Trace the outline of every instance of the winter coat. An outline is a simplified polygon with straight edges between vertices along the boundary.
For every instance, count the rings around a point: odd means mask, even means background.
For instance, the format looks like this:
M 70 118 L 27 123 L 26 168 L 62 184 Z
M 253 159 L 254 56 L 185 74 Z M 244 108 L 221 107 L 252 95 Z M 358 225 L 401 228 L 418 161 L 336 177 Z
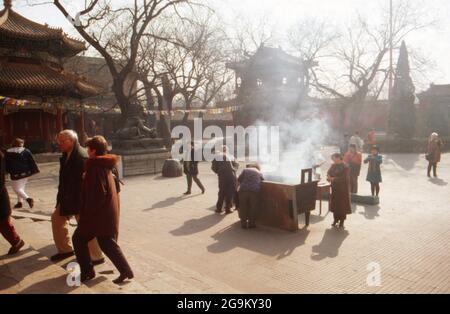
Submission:
M 212 162 L 212 166 L 211 168 L 215 174 L 216 173 L 219 177 L 219 179 L 230 180 L 236 180 L 236 172 L 239 167 L 239 165 L 235 160 L 233 156 L 222 154 L 214 159 Z
M 15 181 L 22 179 L 27 178 L 35 174 L 39 173 L 39 169 L 30 151 L 23 147 L 15 147 L 7 150 L 6 157 L 6 171 L 10 174 L 11 180 Z
M 57 206 L 59 206 L 61 216 L 71 216 L 79 214 L 81 203 L 81 191 L 82 179 L 84 171 L 84 163 L 87 158 L 87 153 L 78 143 L 74 147 L 72 152 L 68 158 L 68 154 L 64 153 L 60 160 L 59 184 L 57 198 Z
M 80 219 L 78 225 L 78 232 L 88 237 L 117 236 L 119 229 L 119 200 L 115 182 L 113 177 L 112 170 L 117 163 L 118 158 L 114 155 L 106 155 L 86 160 L 85 167 L 86 171 L 84 177 L 82 185 L 82 202 L 80 210 Z
M 441 159 L 442 141 L 439 139 L 435 140 L 433 140 L 429 142 L 428 146 L 428 150 L 429 162 L 432 163 L 438 163 L 442 160 Z
M 197 176 L 199 174 L 198 165 L 198 161 L 195 161 L 195 149 L 191 149 L 190 154 L 190 156 L 185 156 L 185 158 L 183 160 L 183 170 L 184 174 L 193 176 Z M 187 152 L 188 154 L 190 153 L 188 152 Z
M 347 152 L 344 157 L 344 162 L 349 168 L 350 172 L 350 176 L 354 177 L 358 177 L 360 174 L 362 163 L 362 154 L 358 152 L 357 152 L 353 155 L 352 156 L 350 152 Z
M 332 190 L 330 207 L 330 211 L 338 215 L 350 214 L 352 213 L 350 193 L 350 186 L 349 169 L 346 165 L 342 163 L 343 164 L 333 164 L 329 170 L 327 175 L 332 178 L 331 185 Z
M 373 156 L 369 156 L 364 162 L 369 164 L 367 177 L 367 181 L 371 183 L 381 183 L 382 181 L 381 169 L 381 165 L 383 162 L 382 156 L 380 155 L 377 155 Z

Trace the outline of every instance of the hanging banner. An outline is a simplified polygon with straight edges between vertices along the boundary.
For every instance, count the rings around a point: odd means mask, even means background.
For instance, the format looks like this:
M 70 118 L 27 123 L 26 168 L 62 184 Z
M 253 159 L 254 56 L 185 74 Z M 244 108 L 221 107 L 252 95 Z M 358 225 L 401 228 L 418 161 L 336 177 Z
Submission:
M 219 108 L 197 109 L 176 109 L 169 112 L 170 111 L 164 110 L 150 110 L 147 112 L 151 115 L 156 115 L 158 118 L 160 115 L 164 116 L 168 116 L 166 115 L 174 116 L 176 113 L 187 114 L 195 113 L 212 114 L 212 115 L 217 114 L 230 113 L 235 112 L 241 110 L 242 106 L 228 106 L 230 107 Z

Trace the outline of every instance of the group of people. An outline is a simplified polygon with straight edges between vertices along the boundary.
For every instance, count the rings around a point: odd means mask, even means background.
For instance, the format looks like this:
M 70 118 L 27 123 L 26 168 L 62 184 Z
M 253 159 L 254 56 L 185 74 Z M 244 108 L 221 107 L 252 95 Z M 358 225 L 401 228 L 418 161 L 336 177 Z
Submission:
M 52 216 L 52 227 L 54 240 L 58 253 L 51 257 L 51 261 L 60 261 L 75 255 L 80 266 L 81 274 L 81 282 L 85 282 L 96 277 L 94 266 L 99 265 L 105 262 L 102 252 L 110 259 L 121 275 L 112 282 L 119 284 L 134 277 L 132 270 L 118 244 L 120 207 L 119 193 L 120 189 L 119 177 L 114 175 L 118 160 L 117 156 L 108 154 L 108 144 L 104 137 L 98 135 L 86 141 L 87 152 L 79 143 L 77 135 L 73 130 L 64 130 L 58 136 L 59 149 L 63 154 L 60 160 L 59 184 L 55 211 Z M 68 224 L 72 217 L 76 218 L 78 225 L 72 237 L 73 249 L 71 245 Z
M 339 153 L 332 154 L 332 159 L 333 163 L 327 174 L 327 179 L 331 184 L 332 193 L 331 196 L 330 210 L 334 215 L 333 227 L 345 228 L 344 223 L 348 214 L 352 214 L 351 201 L 351 194 L 358 194 L 358 179 L 361 169 L 363 160 L 362 153 L 357 148 L 356 144 L 350 144 L 348 152 L 344 156 Z M 372 196 L 378 197 L 380 192 L 380 184 L 382 181 L 381 171 L 382 157 L 377 146 L 372 146 L 370 154 L 363 162 L 369 164 L 368 169 L 367 180 L 371 185 Z
M 120 185 L 116 167 L 118 160 L 117 156 L 108 154 L 108 144 L 104 137 L 96 136 L 86 141 L 87 150 L 81 147 L 79 143 L 77 133 L 71 130 L 64 130 L 57 137 L 58 146 L 61 152 L 58 191 L 56 199 L 56 206 L 51 218 L 53 238 L 58 252 L 50 258 L 55 262 L 61 261 L 75 255 L 81 271 L 80 278 L 83 283 L 96 277 L 94 266 L 105 263 L 103 253 L 107 256 L 118 270 L 121 275 L 112 282 L 119 284 L 134 277 L 132 270 L 118 244 L 120 207 L 119 193 Z M 20 207 L 21 199 L 25 199 L 32 208 L 33 202 L 26 194 L 24 188 L 26 183 L 25 179 L 39 171 L 30 152 L 23 148 L 23 141 L 17 139 L 12 149 L 8 150 L 6 156 L 0 152 L 0 231 L 12 246 L 7 254 L 16 254 L 25 244 L 12 225 L 10 200 L 5 185 L 5 173 L 10 172 L 13 188 L 19 199 L 16 209 Z M 73 216 L 79 222 L 71 240 L 68 224 Z
M 94 266 L 105 263 L 103 253 L 109 258 L 121 274 L 114 282 L 118 284 L 135 276 L 118 244 L 120 207 L 120 182 L 117 171 L 118 156 L 108 154 L 107 141 L 101 136 L 95 136 L 86 142 L 87 150 L 80 146 L 76 132 L 66 129 L 57 136 L 58 147 L 61 152 L 58 191 L 56 199 L 56 206 L 51 218 L 53 236 L 57 253 L 50 258 L 55 262 L 63 260 L 75 255 L 80 266 L 82 283 L 96 277 Z M 332 155 L 333 163 L 327 174 L 327 179 L 331 184 L 332 191 L 330 209 L 334 216 L 333 227 L 343 228 L 347 215 L 352 213 L 351 204 L 351 194 L 358 194 L 358 180 L 363 162 L 368 164 L 367 180 L 371 185 L 371 195 L 378 198 L 380 191 L 382 158 L 373 133 L 369 133 L 370 154 L 363 160 L 362 152 L 364 147 L 364 142 L 357 133 L 348 140 L 348 149 L 344 154 L 338 153 Z M 230 214 L 234 205 L 239 214 L 242 228 L 255 228 L 256 218 L 260 190 L 264 177 L 257 164 L 250 164 L 237 176 L 239 164 L 224 146 L 213 161 L 211 169 L 218 177 L 219 189 L 216 212 Z M 25 189 L 28 178 L 40 172 L 30 151 L 24 148 L 24 141 L 16 138 L 4 155 L 0 150 L 0 232 L 11 245 L 8 254 L 16 254 L 25 244 L 12 225 L 10 200 L 5 184 L 5 175 L 9 173 L 13 189 L 17 196 L 18 200 L 14 208 L 21 208 L 25 200 L 32 209 L 35 201 L 27 195 Z M 194 143 L 192 143 L 184 154 L 183 165 L 187 181 L 187 195 L 191 194 L 193 181 L 197 184 L 203 194 L 207 191 L 199 178 L 198 161 L 195 157 Z M 437 177 L 437 166 L 441 159 L 442 142 L 438 134 L 433 133 L 428 142 L 428 176 Z M 71 241 L 68 225 L 73 216 L 78 224 Z
M 256 227 L 255 217 L 258 204 L 259 194 L 261 183 L 264 179 L 262 174 L 258 165 L 254 164 L 250 164 L 242 172 L 238 178 L 237 173 L 240 164 L 235 160 L 233 155 L 229 153 L 227 146 L 223 146 L 221 151 L 217 153 L 212 163 L 211 169 L 218 177 L 219 192 L 218 193 L 218 199 L 216 203 L 216 214 L 224 213 L 229 214 L 233 212 L 233 205 L 238 212 L 241 222 L 242 228 L 252 228 Z M 187 180 L 187 191 L 184 195 L 190 195 L 192 192 L 192 184 L 194 180 L 204 195 L 205 189 L 198 177 L 198 160 L 195 159 L 195 150 L 193 141 L 189 146 L 187 152 L 184 152 L 183 163 L 183 170 Z
M 371 196 L 378 197 L 380 193 L 380 183 L 382 183 L 381 166 L 383 162 L 383 158 L 380 154 L 380 150 L 376 143 L 376 138 L 375 131 L 371 130 L 368 135 L 368 139 L 367 141 L 369 153 L 367 158 L 363 160 L 364 141 L 360 137 L 358 131 L 353 135 L 347 143 L 347 147 L 344 145 L 341 146 L 341 155 L 343 156 L 343 163 L 349 167 L 349 178 L 350 194 L 358 194 L 358 179 L 360 175 L 363 162 L 368 165 L 368 170 L 366 180 L 371 184 Z

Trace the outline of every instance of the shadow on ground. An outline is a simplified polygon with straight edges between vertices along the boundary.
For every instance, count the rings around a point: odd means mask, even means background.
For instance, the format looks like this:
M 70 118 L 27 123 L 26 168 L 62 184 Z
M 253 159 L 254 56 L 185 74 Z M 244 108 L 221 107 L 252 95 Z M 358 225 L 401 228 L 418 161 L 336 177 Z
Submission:
M 19 293 L 22 294 L 39 294 L 44 291 L 50 294 L 66 294 L 74 291 L 78 287 L 70 287 L 66 281 L 67 275 L 61 275 L 60 277 L 54 278 L 49 279 L 38 282 L 26 288 Z
M 190 235 L 204 231 L 208 229 L 221 222 L 225 217 L 224 215 L 213 214 L 198 219 L 194 219 L 186 221 L 182 226 L 170 232 L 173 236 L 185 236 Z
M 448 184 L 449 183 L 444 180 L 439 178 L 430 178 L 429 181 L 434 184 L 438 186 L 447 186 Z
M 320 243 L 312 247 L 312 252 L 311 259 L 317 261 L 322 260 L 326 258 L 335 258 L 339 255 L 339 250 L 345 240 L 349 236 L 349 232 L 345 230 L 332 228 L 334 229 L 327 229 Z
M 153 204 L 151 208 L 145 209 L 142 211 L 149 211 L 159 209 L 164 209 L 172 206 L 179 202 L 183 201 L 187 199 L 197 197 L 201 195 L 202 194 L 197 194 L 199 195 L 182 196 L 176 197 L 172 197 L 168 198 L 165 200 Z
M 379 210 L 380 212 L 381 208 L 379 205 L 374 206 L 364 205 L 355 205 L 355 208 L 354 213 L 356 213 L 358 208 L 361 207 L 365 210 L 361 212 L 357 212 L 362 215 L 368 220 L 374 220 L 378 217 L 380 217 Z
M 1 259 L 5 261 L 9 259 L 13 259 L 7 264 L 0 265 L 0 290 L 5 290 L 10 288 L 16 285 L 21 283 L 23 279 L 32 273 L 37 272 L 49 267 L 48 261 L 42 256 L 36 253 L 32 253 L 30 249 L 26 249 L 13 256 L 2 256 Z M 30 255 L 26 257 L 22 257 L 28 254 Z M 21 257 L 23 258 L 18 259 L 16 257 Z M 46 291 L 45 289 L 40 291 Z
M 217 242 L 207 247 L 208 251 L 215 254 L 220 254 L 234 249 L 238 247 L 259 253 L 269 256 L 273 256 L 278 259 L 282 259 L 292 254 L 295 249 L 304 245 L 310 231 L 306 229 L 303 229 L 296 233 L 292 233 L 264 228 L 248 229 L 242 229 L 239 222 L 238 222 L 220 231 L 211 237 Z

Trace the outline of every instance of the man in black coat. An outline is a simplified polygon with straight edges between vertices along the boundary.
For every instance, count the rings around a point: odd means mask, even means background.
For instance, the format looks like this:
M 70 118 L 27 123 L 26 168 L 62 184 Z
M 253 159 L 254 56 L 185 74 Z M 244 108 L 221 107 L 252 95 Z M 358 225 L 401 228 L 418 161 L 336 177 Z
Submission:
M 183 162 L 183 169 L 187 179 L 187 186 L 188 184 L 187 192 L 183 195 L 191 195 L 192 191 L 193 180 L 201 190 L 203 195 L 205 193 L 205 189 L 202 183 L 198 177 L 199 172 L 198 165 L 199 161 L 195 160 L 195 144 L 193 141 L 188 147 L 187 152 L 184 153 Z
M 63 154 L 60 160 L 59 182 L 55 212 L 51 216 L 53 236 L 58 253 L 50 258 L 53 261 L 61 261 L 74 255 L 74 251 L 70 239 L 68 224 L 71 218 L 74 217 L 78 220 L 81 206 L 81 189 L 84 171 L 84 164 L 87 157 L 87 153 L 79 144 L 77 134 L 71 130 L 64 130 L 58 136 L 58 142 L 60 150 Z M 91 258 L 94 264 L 100 264 L 104 262 L 103 255 L 99 247 L 96 238 L 89 243 Z
M 12 223 L 11 218 L 11 209 L 9 197 L 8 192 L 5 185 L 5 162 L 3 153 L 0 150 L 0 232 L 2 235 L 11 245 L 8 255 L 12 255 L 18 252 L 25 244 L 24 242 L 17 233 Z
M 227 146 L 223 146 L 223 151 L 217 155 L 215 159 L 212 162 L 212 170 L 218 175 L 219 183 L 219 187 L 218 200 L 216 206 L 216 213 L 222 213 L 223 209 L 223 204 L 225 201 L 225 209 L 227 214 L 230 214 L 233 203 L 233 199 L 236 195 L 237 184 L 236 171 L 239 166 L 232 155 L 228 154 L 228 150 Z

